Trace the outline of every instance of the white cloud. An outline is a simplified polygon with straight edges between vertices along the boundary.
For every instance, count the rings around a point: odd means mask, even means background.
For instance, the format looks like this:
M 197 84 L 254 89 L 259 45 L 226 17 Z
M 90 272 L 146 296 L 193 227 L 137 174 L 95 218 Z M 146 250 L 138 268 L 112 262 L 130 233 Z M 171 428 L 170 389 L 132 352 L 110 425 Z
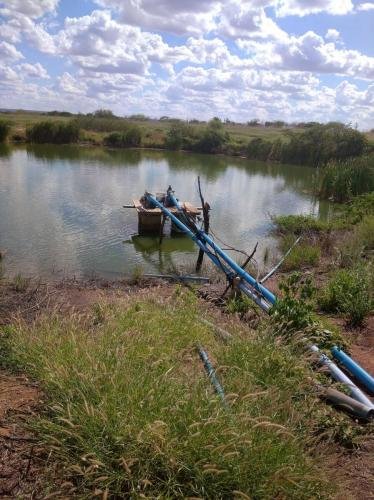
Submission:
M 0 1 L 0 14 L 4 15 L 9 16 L 16 14 L 24 15 L 30 18 L 37 18 L 41 17 L 47 13 L 54 12 L 57 7 L 59 0 L 8 0 L 4 1 Z
M 335 29 L 328 29 L 326 33 L 325 38 L 326 40 L 337 41 L 340 37 L 340 32 Z
M 37 78 L 48 79 L 50 78 L 45 68 L 39 63 L 33 64 L 28 63 L 24 63 L 16 66 L 17 69 L 21 72 L 22 76 L 26 75 L 27 76 L 31 78 Z
M 141 31 L 140 28 L 121 24 L 113 20 L 109 11 L 94 11 L 89 15 L 78 18 L 66 18 L 64 29 L 55 37 L 59 52 L 68 56 L 80 67 L 88 71 L 104 73 L 126 73 L 142 75 L 148 73 L 151 63 L 168 64 L 173 64 L 191 57 L 191 52 L 184 46 L 171 47 L 165 43 L 160 35 Z
M 374 57 L 366 56 L 355 50 L 339 49 L 333 42 L 325 43 L 322 37 L 311 31 L 310 31 L 299 37 L 289 37 L 286 42 L 266 43 L 262 44 L 244 40 L 238 40 L 238 46 L 243 49 L 253 56 L 254 62 L 260 67 L 310 72 L 349 75 L 356 78 L 370 79 L 374 78 Z
M 226 36 L 257 37 L 261 38 L 282 36 L 282 31 L 272 19 L 265 12 L 265 7 L 273 7 L 277 16 L 282 17 L 291 15 L 304 16 L 323 12 L 334 15 L 343 15 L 354 11 L 352 0 L 188 0 L 94 0 L 100 7 L 116 9 L 124 23 L 152 30 L 163 31 L 180 35 L 192 34 L 199 35 L 215 32 L 219 28 Z
M 103 7 L 109 7 L 116 8 L 121 14 L 121 20 L 128 24 L 141 27 L 147 29 L 170 32 L 180 35 L 183 34 L 198 34 L 210 32 L 214 29 L 215 25 L 214 17 L 219 13 L 222 2 L 215 0 L 162 0 L 158 1 L 150 0 L 96 0 L 97 4 Z
M 69 94 L 84 95 L 87 90 L 87 85 L 79 79 L 76 78 L 69 73 L 64 71 L 63 75 L 58 78 L 58 86 L 59 90 L 65 93 Z
M 374 3 L 368 2 L 364 3 L 362 3 L 357 5 L 356 10 L 359 11 L 367 11 L 374 10 Z
M 223 6 L 221 11 L 217 29 L 221 35 L 232 38 L 267 39 L 285 39 L 288 35 L 282 30 L 278 26 L 272 19 L 267 16 L 263 8 L 249 4 L 234 1 Z
M 20 42 L 23 37 L 32 46 L 45 53 L 53 54 L 55 51 L 54 41 L 52 36 L 47 32 L 43 25 L 34 21 L 31 16 L 26 15 L 21 12 L 16 11 L 14 12 L 9 9 L 3 9 L 6 13 L 3 13 L 4 17 L 9 17 L 8 21 L 0 25 L 0 35 L 13 43 Z
M 4 64 L 0 63 L 0 84 L 6 84 L 10 82 L 14 82 L 19 80 L 19 78 L 15 70 Z
M 304 16 L 323 12 L 334 15 L 343 15 L 352 12 L 354 7 L 351 0 L 275 0 L 275 7 L 277 16 L 282 17 L 293 15 L 300 16 Z
M 8 43 L 4 41 L 3 41 L 1 42 L 0 43 L 0 59 L 3 60 L 8 60 L 13 61 L 24 58 L 24 57 L 21 52 L 18 51 L 15 46 Z

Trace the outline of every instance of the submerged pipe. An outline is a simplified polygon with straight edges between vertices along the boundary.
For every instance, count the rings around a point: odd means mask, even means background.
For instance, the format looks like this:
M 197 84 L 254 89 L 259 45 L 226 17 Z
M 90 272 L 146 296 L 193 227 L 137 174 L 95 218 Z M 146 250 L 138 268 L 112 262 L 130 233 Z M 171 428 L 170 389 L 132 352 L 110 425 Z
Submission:
M 221 385 L 216 376 L 215 370 L 214 369 L 205 350 L 199 345 L 197 345 L 198 353 L 210 380 L 216 392 L 219 396 L 225 407 L 227 407 L 227 402 L 225 398 L 225 394 L 223 389 Z
M 347 370 L 369 390 L 371 394 L 374 394 L 374 378 L 340 348 L 335 345 L 331 350 L 333 357 L 339 361 Z
M 320 354 L 319 360 L 321 364 L 325 366 L 329 369 L 330 373 L 334 379 L 346 385 L 350 392 L 351 397 L 370 408 L 374 409 L 374 405 L 366 395 L 346 376 L 344 372 L 324 354 L 320 352 L 319 348 L 315 344 L 310 346 L 311 351 L 315 352 Z
M 320 395 L 334 405 L 341 408 L 346 410 L 360 418 L 368 420 L 374 418 L 374 408 L 366 405 L 333 388 L 327 388 L 322 390 Z

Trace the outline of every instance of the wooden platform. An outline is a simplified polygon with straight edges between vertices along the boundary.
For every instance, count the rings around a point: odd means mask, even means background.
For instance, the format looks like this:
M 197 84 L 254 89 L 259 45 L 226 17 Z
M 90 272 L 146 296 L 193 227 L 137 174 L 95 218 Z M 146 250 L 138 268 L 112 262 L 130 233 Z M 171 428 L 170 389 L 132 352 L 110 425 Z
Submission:
M 133 200 L 133 202 L 138 214 L 138 222 L 139 234 L 150 233 L 160 233 L 162 221 L 162 210 L 159 208 L 145 208 L 142 204 L 140 200 Z M 201 214 L 201 209 L 187 202 L 181 202 L 181 205 L 185 212 L 194 218 Z M 176 207 L 167 207 L 170 212 L 178 218 L 180 214 Z M 173 223 L 170 230 L 178 232 L 178 229 Z
M 153 215 L 160 214 L 161 216 L 162 212 L 161 209 L 156 207 L 157 208 L 148 209 L 144 208 L 140 201 L 141 200 L 133 200 L 134 206 L 138 212 L 145 214 Z M 195 216 L 200 215 L 201 211 L 201 208 L 193 206 L 190 202 L 181 202 L 182 208 L 189 214 Z M 178 213 L 178 209 L 175 207 L 167 207 L 169 211 L 175 215 L 179 214 Z

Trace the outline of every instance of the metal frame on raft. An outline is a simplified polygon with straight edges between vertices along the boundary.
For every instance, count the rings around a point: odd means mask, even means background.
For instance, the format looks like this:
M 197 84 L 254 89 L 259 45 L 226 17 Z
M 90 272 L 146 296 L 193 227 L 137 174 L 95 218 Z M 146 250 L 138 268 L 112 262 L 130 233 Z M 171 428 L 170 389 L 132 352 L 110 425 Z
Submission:
M 263 310 L 268 313 L 277 300 L 275 295 L 262 284 L 279 266 L 275 267 L 264 279 L 259 282 L 220 248 L 207 233 L 198 227 L 195 220 L 188 216 L 181 206 L 170 186 L 167 192 L 168 200 L 178 211 L 178 216 L 175 215 L 149 192 L 144 195 L 149 202 L 160 209 L 177 227 L 194 241 L 198 246 L 226 276 L 229 283 L 234 283 L 235 278 L 239 279 L 235 286 L 243 293 L 250 298 Z M 374 405 L 368 397 L 340 369 L 333 361 L 321 352 L 318 361 L 327 368 L 334 379 L 342 383 L 349 389 L 350 397 L 361 404 L 362 408 L 358 410 L 353 403 L 349 406 L 346 400 L 341 400 L 341 405 L 348 407 L 359 416 L 365 414 L 372 417 Z M 332 354 L 355 376 L 364 383 L 369 390 L 373 389 L 373 378 L 368 374 L 356 363 L 335 346 L 332 350 Z M 335 390 L 333 397 L 328 392 L 324 395 L 336 405 L 339 398 Z M 310 350 L 319 354 L 318 346 L 311 345 Z

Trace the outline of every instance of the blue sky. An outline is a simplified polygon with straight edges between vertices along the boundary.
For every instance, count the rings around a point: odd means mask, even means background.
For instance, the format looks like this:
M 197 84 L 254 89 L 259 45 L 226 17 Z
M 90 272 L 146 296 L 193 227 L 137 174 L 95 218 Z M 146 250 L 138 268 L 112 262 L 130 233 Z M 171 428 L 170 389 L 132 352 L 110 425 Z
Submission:
M 111 109 L 119 115 L 142 113 L 154 117 L 162 115 L 206 119 L 216 116 L 242 122 L 255 118 L 262 120 L 281 119 L 290 122 L 316 120 L 320 121 L 339 120 L 366 129 L 374 128 L 374 2 L 345 0 L 190 0 L 0 0 L 0 108 L 54 109 L 87 112 L 102 107 Z

